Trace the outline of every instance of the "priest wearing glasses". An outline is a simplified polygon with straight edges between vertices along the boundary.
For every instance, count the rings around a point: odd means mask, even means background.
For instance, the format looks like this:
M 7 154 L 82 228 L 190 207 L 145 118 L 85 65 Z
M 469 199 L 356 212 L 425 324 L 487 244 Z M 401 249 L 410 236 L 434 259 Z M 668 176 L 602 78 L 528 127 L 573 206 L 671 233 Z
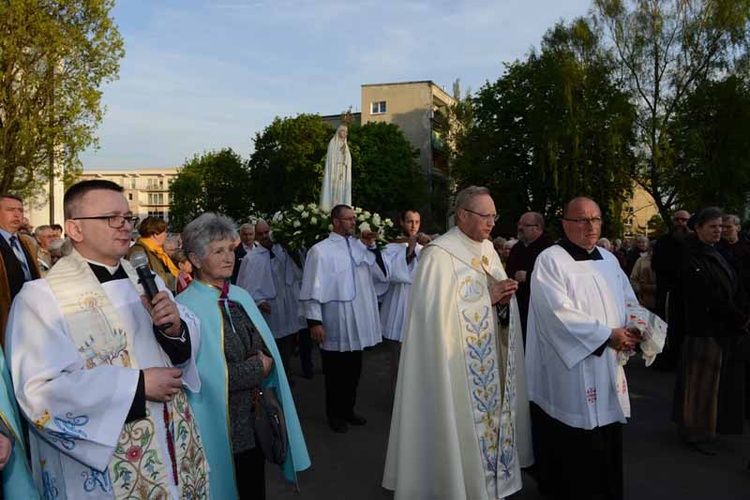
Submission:
M 121 186 L 105 180 L 88 180 L 74 185 L 64 194 L 65 229 L 72 242 L 72 251 L 56 263 L 45 278 L 28 283 L 15 298 L 8 323 L 6 345 L 17 401 L 29 424 L 32 473 L 43 498 L 203 497 L 208 494 L 208 470 L 203 445 L 184 390 L 199 391 L 200 383 L 193 353 L 198 347 L 199 324 L 190 311 L 176 304 L 159 277 L 155 277 L 159 293 L 148 299 L 131 264 L 123 258 L 129 247 L 131 230 L 137 219 L 133 217 Z
M 626 329 L 629 315 L 628 303 L 638 303 L 629 281 L 613 254 L 596 246 L 601 234 L 602 218 L 600 208 L 593 200 L 581 197 L 568 202 L 563 215 L 564 237 L 539 255 L 532 274 L 526 350 L 526 365 L 536 464 L 540 490 L 556 498 L 597 499 L 623 499 L 622 425 L 630 415 L 628 392 L 623 369 L 618 363 L 617 351 L 631 351 L 639 340 L 639 335 Z

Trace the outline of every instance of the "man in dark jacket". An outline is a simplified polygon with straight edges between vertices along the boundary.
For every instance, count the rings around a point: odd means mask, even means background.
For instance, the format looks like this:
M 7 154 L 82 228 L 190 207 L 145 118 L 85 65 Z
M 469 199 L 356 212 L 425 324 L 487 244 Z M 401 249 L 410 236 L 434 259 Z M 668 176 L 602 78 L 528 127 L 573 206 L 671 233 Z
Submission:
M 538 212 L 526 212 L 520 217 L 517 227 L 517 234 L 519 242 L 512 247 L 506 263 L 506 271 L 508 276 L 519 283 L 516 295 L 519 307 L 524 345 L 526 338 L 526 330 L 530 291 L 529 285 L 535 261 L 539 254 L 551 245 L 544 233 L 544 218 Z
M 684 303 L 680 283 L 682 257 L 685 238 L 691 233 L 687 226 L 691 214 L 684 210 L 678 210 L 672 218 L 673 226 L 669 233 L 659 238 L 655 244 L 652 256 L 652 267 L 656 276 L 656 300 L 655 313 L 668 322 L 667 344 L 663 353 L 653 366 L 657 368 L 673 370 L 678 359 L 684 335 Z
M 240 226 L 239 230 L 240 242 L 235 249 L 235 260 L 233 272 L 230 280 L 232 284 L 236 284 L 240 266 L 247 253 L 254 247 L 255 231 L 255 225 L 251 223 L 245 223 Z

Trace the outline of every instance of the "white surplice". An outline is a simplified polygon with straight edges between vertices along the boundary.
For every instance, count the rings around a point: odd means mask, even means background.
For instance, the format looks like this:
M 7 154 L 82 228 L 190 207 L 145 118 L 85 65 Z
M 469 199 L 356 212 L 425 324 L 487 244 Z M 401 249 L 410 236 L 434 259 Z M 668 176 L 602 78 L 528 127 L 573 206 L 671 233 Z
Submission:
M 270 313 L 262 313 L 275 338 L 279 339 L 295 333 L 306 327 L 305 319 L 299 313 L 299 303 L 298 299 L 301 279 L 301 271 L 280 244 L 274 244 L 271 249 L 274 255 L 273 259 L 268 249 L 261 245 L 254 248 L 243 260 L 238 273 L 237 285 L 245 289 L 257 304 L 267 302 L 270 307 Z
M 412 281 L 416 271 L 419 255 L 423 245 L 416 244 L 414 258 L 407 263 L 406 255 L 408 243 L 391 243 L 384 248 L 382 254 L 388 273 L 387 279 L 388 283 L 387 288 L 381 299 L 380 317 L 383 338 L 398 341 L 402 340 L 408 302 Z
M 89 368 L 72 340 L 68 324 L 47 281 L 42 279 L 26 283 L 15 299 L 11 310 L 6 337 L 6 349 L 19 405 L 29 423 L 32 472 L 39 489 L 47 495 L 70 499 L 92 499 L 113 498 L 112 485 L 114 472 L 108 468 L 136 392 L 140 370 L 128 367 L 104 364 Z M 105 293 L 119 314 L 121 325 L 134 341 L 128 352 L 140 369 L 172 366 L 156 339 L 151 319 L 131 281 L 124 279 L 101 284 Z M 195 354 L 199 346 L 199 321 L 188 309 L 178 305 L 181 316 L 190 331 L 193 354 L 189 361 L 181 365 L 183 384 L 191 390 L 199 391 L 200 383 L 195 362 Z M 162 414 L 163 403 L 147 402 L 147 409 L 153 422 L 160 455 L 168 472 L 172 469 Z M 172 482 L 171 475 L 168 489 L 173 499 L 181 498 L 181 494 Z M 160 289 L 166 290 L 158 275 L 156 279 Z M 81 299 L 81 307 L 87 306 L 84 295 Z
M 501 327 L 488 294 L 489 275 L 498 280 L 507 278 L 490 241 L 479 243 L 467 237 L 456 227 L 422 249 L 413 285 L 401 354 L 383 483 L 384 488 L 395 490 L 395 499 L 483 500 L 503 498 L 521 489 L 521 467 L 532 463 L 528 402 L 524 382 L 523 349 L 517 303 L 512 298 L 508 328 Z
M 360 350 L 377 344 L 382 340 L 376 295 L 373 283 L 373 273 L 382 273 L 376 262 L 375 254 L 367 249 L 361 241 L 351 237 L 347 238 L 332 232 L 328 238 L 314 245 L 309 251 L 306 258 L 300 295 L 300 302 L 305 318 L 321 321 L 325 330 L 325 338 L 320 347 L 325 350 L 342 352 Z
M 576 261 L 562 246 L 554 245 L 541 253 L 536 261 L 531 281 L 531 294 L 528 320 L 526 362 L 529 399 L 541 407 L 547 414 L 569 426 L 588 430 L 616 422 L 625 422 L 630 415 L 629 397 L 623 369 L 618 363 L 616 350 L 606 347 L 600 357 L 593 354 L 610 337 L 612 329 L 625 327 L 628 323 L 627 302 L 637 300 L 627 277 L 612 254 L 602 249 L 598 250 L 604 259 Z

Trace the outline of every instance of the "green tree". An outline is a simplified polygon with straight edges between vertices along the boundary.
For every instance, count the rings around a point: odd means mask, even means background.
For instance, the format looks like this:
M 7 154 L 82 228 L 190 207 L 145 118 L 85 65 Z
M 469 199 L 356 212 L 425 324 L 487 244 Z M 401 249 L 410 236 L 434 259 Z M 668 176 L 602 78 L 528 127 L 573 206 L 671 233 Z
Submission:
M 122 39 L 110 14 L 115 0 L 14 0 L 0 2 L 0 192 L 11 191 L 24 195 L 30 195 L 54 176 L 60 176 L 63 168 L 68 178 L 80 170 L 79 154 L 87 147 L 98 144 L 94 131 L 102 120 L 101 85 L 117 78 L 120 60 L 124 54 Z
M 372 122 L 361 126 L 350 127 L 348 141 L 352 156 L 352 197 L 354 205 L 393 217 L 406 208 L 421 207 L 426 201 L 427 192 L 424 177 L 416 159 L 419 153 L 411 144 L 397 125 L 379 122 Z
M 515 232 L 515 224 L 520 214 L 528 210 L 539 211 L 550 221 L 560 217 L 564 203 L 576 196 L 588 195 L 600 204 L 610 232 L 617 233 L 621 206 L 631 187 L 634 110 L 626 94 L 619 90 L 613 76 L 611 62 L 599 52 L 599 40 L 582 19 L 568 26 L 559 24 L 545 35 L 539 55 L 533 51 L 525 61 L 510 64 L 497 82 L 485 85 L 473 100 L 474 124 L 459 144 L 453 171 L 460 187 L 472 184 L 487 185 L 492 191 L 501 220 L 500 231 Z
M 255 150 L 250 159 L 249 166 L 251 185 L 248 195 L 259 212 L 269 214 L 295 203 L 318 202 L 328 143 L 335 131 L 319 115 L 302 114 L 295 117 L 275 118 L 272 124 L 256 134 L 254 140 Z
M 453 86 L 453 94 L 454 104 L 447 109 L 444 115 L 438 112 L 434 113 L 433 121 L 435 122 L 434 131 L 439 141 L 433 148 L 436 159 L 441 158 L 442 162 L 436 162 L 436 166 L 442 164 L 445 168 L 437 168 L 432 177 L 432 188 L 430 204 L 433 217 L 436 223 L 435 228 L 442 232 L 445 228 L 443 223 L 447 220 L 451 210 L 456 189 L 452 166 L 459 156 L 468 134 L 474 124 L 473 109 L 473 103 L 470 90 L 462 94 L 460 83 L 460 79 L 455 79 Z
M 703 83 L 687 96 L 676 110 L 669 132 L 676 165 L 675 187 L 684 203 L 681 207 L 694 211 L 706 206 L 719 205 L 729 212 L 742 213 L 750 188 L 750 101 L 750 88 L 737 76 L 730 76 L 721 81 Z
M 679 159 L 672 150 L 669 134 L 670 123 L 682 101 L 697 85 L 720 72 L 730 69 L 738 58 L 742 58 L 747 41 L 750 0 L 594 0 L 593 18 L 601 33 L 608 39 L 625 84 L 637 106 L 637 150 L 639 159 L 635 178 L 653 197 L 664 220 L 669 220 L 670 211 L 677 206 L 689 201 L 688 195 L 679 191 L 684 185 L 677 176 L 684 175 L 684 170 L 676 168 Z
M 250 177 L 244 161 L 230 147 L 218 151 L 208 152 L 185 161 L 170 187 L 170 226 L 172 231 L 180 232 L 186 224 L 205 212 L 217 212 L 228 216 L 237 221 L 244 221 L 255 210 L 248 195 L 250 187 Z

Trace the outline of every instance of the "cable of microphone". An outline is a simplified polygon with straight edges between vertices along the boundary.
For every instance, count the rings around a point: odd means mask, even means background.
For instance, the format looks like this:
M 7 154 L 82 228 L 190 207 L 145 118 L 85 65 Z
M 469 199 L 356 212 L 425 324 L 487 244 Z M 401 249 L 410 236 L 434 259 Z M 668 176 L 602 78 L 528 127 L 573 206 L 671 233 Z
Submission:
M 130 258 L 131 265 L 135 268 L 139 278 L 139 283 L 143 286 L 144 290 L 150 301 L 151 301 L 158 292 L 159 291 L 155 281 L 155 276 L 149 267 L 148 258 L 144 252 L 140 251 L 135 251 Z M 161 330 L 169 329 L 172 325 L 171 321 L 157 327 Z

